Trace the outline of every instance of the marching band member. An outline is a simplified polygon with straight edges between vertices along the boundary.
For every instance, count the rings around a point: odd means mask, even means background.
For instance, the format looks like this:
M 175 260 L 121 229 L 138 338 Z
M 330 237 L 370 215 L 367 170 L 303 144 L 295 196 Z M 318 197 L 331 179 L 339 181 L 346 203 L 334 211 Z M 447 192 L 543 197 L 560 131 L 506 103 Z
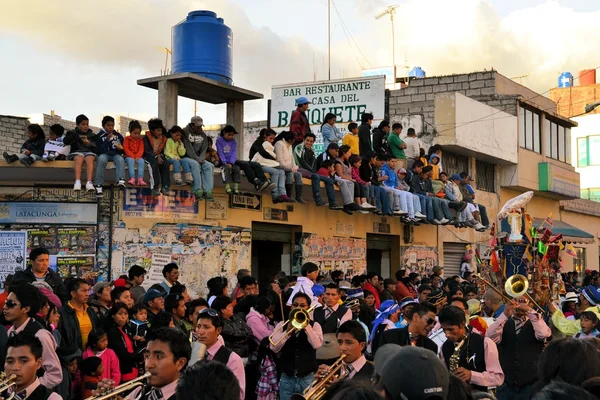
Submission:
M 438 317 L 447 339 L 442 346 L 442 358 L 450 372 L 454 374 L 476 390 L 487 392 L 488 387 L 498 387 L 504 382 L 504 374 L 500 365 L 496 344 L 490 339 L 469 331 L 466 326 L 466 319 L 465 312 L 456 306 L 447 306 L 442 309 Z
M 551 337 L 552 332 L 543 319 L 528 303 L 527 298 L 521 297 L 513 303 L 507 303 L 501 316 L 488 328 L 486 336 L 491 339 L 497 344 L 500 358 L 500 363 L 505 375 L 505 380 L 503 385 L 497 389 L 497 396 L 499 400 L 522 400 L 528 399 L 532 396 L 533 384 L 537 379 L 537 366 L 544 347 L 545 340 Z
M 223 326 L 223 322 L 222 318 L 216 310 L 212 309 L 204 309 L 198 315 L 196 330 L 198 341 L 207 347 L 205 361 L 218 361 L 227 366 L 234 374 L 239 382 L 240 390 L 240 398 L 244 399 L 246 384 L 244 366 L 243 362 L 240 356 L 228 348 L 224 346 L 223 342 L 219 339 Z
M 7 353 L 5 361 L 4 370 L 7 376 L 16 375 L 15 386 L 7 390 L 9 394 L 14 393 L 14 400 L 62 400 L 61 396 L 53 392 L 45 386 L 41 384 L 37 376 L 37 372 L 42 366 L 42 343 L 36 336 L 25 334 L 17 334 L 9 338 L 7 344 Z
M 166 328 L 159 328 L 152 334 L 145 351 L 145 370 L 151 374 L 147 381 L 147 386 L 133 391 L 126 399 L 135 400 L 143 389 L 141 400 L 176 400 L 176 390 L 180 375 L 182 370 L 186 367 L 191 355 L 191 348 L 189 340 L 181 330 Z
M 332 365 L 338 359 L 340 355 L 337 343 L 336 333 L 341 324 L 352 319 L 352 311 L 343 306 L 339 305 L 340 296 L 339 289 L 336 284 L 330 283 L 326 288 L 324 296 L 325 307 L 319 307 L 314 310 L 314 321 L 318 323 L 321 327 L 323 332 L 323 345 L 317 351 L 317 362 L 320 364 Z
M 393 343 L 402 346 L 411 346 L 422 347 L 432 351 L 437 354 L 438 350 L 437 344 L 427 337 L 435 324 L 436 310 L 435 306 L 429 303 L 420 303 L 415 306 L 407 317 L 410 320 L 408 326 L 402 328 L 389 330 L 384 332 L 379 344 L 381 346 L 388 343 Z
M 305 328 L 292 334 L 287 337 L 284 336 L 288 327 L 283 326 L 287 321 L 278 323 L 275 329 L 276 331 L 271 338 L 276 345 L 271 344 L 271 349 L 276 353 L 280 353 L 280 363 L 282 372 L 280 382 L 280 400 L 289 400 L 294 393 L 302 393 L 306 387 L 310 385 L 314 378 L 314 374 L 318 367 L 316 355 L 316 350 L 323 345 L 323 336 L 322 329 L 319 323 L 311 321 Z M 292 298 L 292 309 L 300 309 L 306 311 L 309 309 L 312 299 L 306 293 L 300 292 Z
M 366 331 L 360 323 L 356 321 L 345 321 L 339 328 L 337 332 L 337 344 L 341 355 L 346 355 L 343 361 L 344 365 L 343 370 L 346 374 L 344 379 L 359 379 L 369 381 L 373 375 L 374 371 L 373 363 L 368 363 L 363 353 L 366 349 L 367 341 Z M 321 377 L 326 376 L 329 366 L 324 364 L 319 366 L 317 376 Z

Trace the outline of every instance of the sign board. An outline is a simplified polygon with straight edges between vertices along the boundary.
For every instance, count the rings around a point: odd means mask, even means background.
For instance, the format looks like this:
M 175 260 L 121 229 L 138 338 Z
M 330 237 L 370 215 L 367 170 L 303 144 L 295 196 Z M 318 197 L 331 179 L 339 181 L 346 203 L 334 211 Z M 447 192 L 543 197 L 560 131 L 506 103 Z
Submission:
M 288 213 L 286 210 L 276 209 L 265 207 L 264 210 L 264 220 L 281 221 L 288 221 Z
M 239 194 L 233 194 L 229 196 L 229 204 L 230 208 L 243 209 L 247 209 L 256 211 L 260 211 L 262 208 L 262 196 L 257 194 L 251 193 L 241 193 Z
M 13 224 L 17 223 L 28 224 L 64 224 L 97 225 L 97 204 L 93 203 L 64 203 L 42 202 L 0 202 L 0 224 Z
M 213 202 L 205 202 L 205 209 L 206 219 L 221 220 L 226 220 L 228 217 L 228 196 L 224 194 L 213 194 L 214 200 Z
M 168 196 L 152 196 L 151 190 L 146 188 L 128 188 L 124 190 L 123 205 L 123 216 L 128 217 L 137 217 L 167 219 L 193 219 L 197 218 L 198 212 L 198 205 L 194 195 L 191 191 L 185 190 L 170 190 Z
M 377 222 L 373 222 L 373 229 L 374 233 L 387 233 L 387 234 L 391 233 L 391 227 L 389 223 Z
M 291 115 L 296 108 L 295 99 L 302 96 L 307 98 L 312 103 L 306 113 L 313 132 L 318 137 L 313 148 L 317 154 L 323 151 L 322 139 L 320 128 L 326 114 L 331 113 L 337 116 L 336 124 L 342 133 L 346 132 L 347 123 L 359 121 L 361 116 L 364 112 L 371 112 L 374 116 L 373 127 L 385 118 L 385 75 L 347 79 L 312 82 L 273 86 L 271 94 L 270 127 L 277 131 L 281 131 L 289 128 Z
M 23 270 L 26 268 L 27 252 L 27 231 L 0 231 L 0 282 L 4 282 L 7 275 L 12 274 L 17 270 Z
M 94 267 L 95 259 L 95 255 L 89 255 L 87 256 L 57 257 L 57 272 L 60 277 L 65 278 L 70 277 L 86 279 L 92 272 Z

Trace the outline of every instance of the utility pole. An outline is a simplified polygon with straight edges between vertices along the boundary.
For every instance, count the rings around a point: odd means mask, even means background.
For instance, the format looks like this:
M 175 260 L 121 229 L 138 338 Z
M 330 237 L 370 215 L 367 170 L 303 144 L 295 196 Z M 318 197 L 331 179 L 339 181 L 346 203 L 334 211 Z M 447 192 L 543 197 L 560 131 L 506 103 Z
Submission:
M 331 17 L 330 19 L 331 13 L 331 0 L 328 0 L 328 80 L 331 80 L 331 31 L 330 27 Z
M 382 12 L 375 17 L 378 20 L 389 14 L 391 23 L 392 43 L 392 63 L 394 74 L 394 86 L 396 82 L 396 73 L 395 50 L 395 37 L 394 22 L 394 18 L 395 10 L 400 6 L 395 5 L 393 6 L 389 6 Z

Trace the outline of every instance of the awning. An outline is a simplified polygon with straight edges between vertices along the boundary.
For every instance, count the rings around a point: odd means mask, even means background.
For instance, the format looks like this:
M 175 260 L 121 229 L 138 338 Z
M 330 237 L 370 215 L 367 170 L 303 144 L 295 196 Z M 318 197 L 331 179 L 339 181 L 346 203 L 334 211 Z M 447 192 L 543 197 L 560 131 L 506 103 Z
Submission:
M 534 222 L 533 224 L 536 228 L 540 226 L 544 223 L 544 226 L 552 231 L 553 236 L 560 234 L 563 234 L 562 242 L 574 243 L 591 244 L 595 242 L 595 237 L 591 234 L 562 221 L 553 220 L 553 227 L 547 223 L 545 223 L 543 218 L 534 218 Z M 508 222 L 503 219 L 501 226 L 501 231 L 503 232 L 510 233 L 510 228 Z

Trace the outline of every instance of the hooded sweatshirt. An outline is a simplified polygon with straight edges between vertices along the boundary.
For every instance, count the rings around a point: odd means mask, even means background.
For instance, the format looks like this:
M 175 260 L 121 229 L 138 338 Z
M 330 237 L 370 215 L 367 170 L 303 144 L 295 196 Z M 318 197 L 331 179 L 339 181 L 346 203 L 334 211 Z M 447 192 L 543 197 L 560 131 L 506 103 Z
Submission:
M 182 140 L 185 146 L 186 152 L 186 156 L 195 160 L 200 163 L 205 162 L 208 145 L 207 137 L 203 130 L 199 132 L 195 132 L 193 129 L 192 124 L 188 124 L 183 130 Z
M 102 129 L 96 136 L 96 145 L 98 146 L 98 150 L 99 154 L 106 154 L 111 156 L 123 154 L 123 150 L 119 149 L 116 144 L 118 144 L 122 146 L 124 142 L 123 136 L 117 131 L 113 131 L 113 136 L 109 141 L 108 137 L 108 133 Z

